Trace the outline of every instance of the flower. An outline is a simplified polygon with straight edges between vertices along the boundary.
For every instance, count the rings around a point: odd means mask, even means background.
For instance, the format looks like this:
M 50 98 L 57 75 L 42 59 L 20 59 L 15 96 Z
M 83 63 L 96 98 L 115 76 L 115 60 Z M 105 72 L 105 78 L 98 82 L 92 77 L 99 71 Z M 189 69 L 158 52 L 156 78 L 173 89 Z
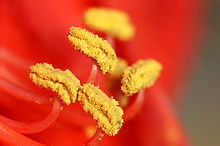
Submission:
M 83 82 L 86 82 L 90 70 L 91 62 L 87 57 L 73 50 L 66 36 L 71 25 L 83 27 L 82 17 L 85 10 L 93 6 L 99 5 L 125 11 L 129 14 L 133 23 L 136 28 L 136 35 L 129 41 L 122 41 L 115 39 L 116 54 L 121 57 L 127 60 L 130 65 L 140 59 L 154 58 L 163 63 L 164 70 L 159 80 L 154 87 L 146 90 L 143 106 L 140 111 L 132 120 L 125 122 L 121 130 L 116 136 L 112 137 L 105 136 L 103 140 L 103 145 L 187 145 L 187 139 L 175 113 L 175 109 L 172 103 L 175 99 L 175 93 L 182 83 L 185 78 L 184 72 L 189 69 L 189 63 L 192 62 L 196 52 L 195 47 L 197 39 L 200 33 L 200 28 L 198 25 L 201 21 L 200 15 L 202 14 L 203 3 L 198 0 L 192 1 L 188 0 L 182 1 L 143 0 L 133 1 L 119 0 L 121 1 L 99 1 L 92 0 L 54 1 L 50 0 L 42 1 L 31 1 L 27 0 L 17 1 L 8 1 L 6 0 L 1 3 L 1 17 L 3 20 L 0 25 L 1 33 L 0 37 L 1 59 L 1 78 L 0 82 L 2 91 L 9 91 L 3 86 L 5 83 L 13 83 L 8 85 L 10 92 L 1 92 L 0 107 L 1 114 L 12 119 L 27 122 L 33 122 L 44 118 L 50 111 L 51 105 L 36 104 L 15 99 L 12 95 L 17 88 L 26 89 L 32 94 L 50 97 L 54 96 L 54 94 L 43 89 L 37 88 L 29 79 L 29 67 L 38 62 L 47 62 L 64 70 L 68 68 Z M 68 107 L 64 105 L 60 115 L 50 127 L 36 134 L 25 134 L 25 139 L 27 137 L 36 141 L 50 145 L 78 145 L 82 144 L 89 139 L 81 127 L 87 125 L 96 125 L 91 118 L 85 115 L 79 104 L 75 104 Z M 105 92 L 103 81 L 105 77 L 101 75 L 98 81 L 99 85 Z M 0 130 L 5 127 L 0 121 Z M 22 139 L 23 137 L 17 134 L 16 137 Z M 46 103 L 49 98 L 43 98 Z M 36 96 L 33 100 L 38 101 Z M 84 119 L 79 122 L 77 119 Z M 0 143 L 5 142 L 1 139 Z

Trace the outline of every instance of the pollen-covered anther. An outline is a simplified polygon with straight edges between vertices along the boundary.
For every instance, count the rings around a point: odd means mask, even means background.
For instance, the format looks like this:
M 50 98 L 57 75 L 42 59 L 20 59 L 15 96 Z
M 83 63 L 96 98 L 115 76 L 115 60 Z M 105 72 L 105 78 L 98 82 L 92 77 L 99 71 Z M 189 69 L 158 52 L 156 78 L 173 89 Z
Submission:
M 88 26 L 96 30 L 109 34 L 118 38 L 121 40 L 127 40 L 133 37 L 134 33 L 135 32 L 134 27 L 131 23 L 128 15 L 124 12 L 118 10 L 103 8 L 95 8 L 95 7 L 87 10 L 84 15 L 84 23 Z
M 97 62 L 97 63 L 104 74 L 107 72 L 112 72 L 114 69 L 117 62 L 117 58 L 115 52 L 109 43 L 96 35 L 87 31 L 87 30 L 72 26 L 68 35 L 68 38 L 70 41 L 75 47 L 75 49 L 83 53 Z
M 147 88 L 151 87 L 159 76 L 162 69 L 162 65 L 158 62 L 156 60 L 151 59 L 147 60 L 141 60 L 126 69 L 125 70 L 122 76 L 121 84 L 122 83 L 121 89 L 123 93 L 127 96 L 130 96 L 137 92 L 142 88 Z
M 134 33 L 135 32 L 134 27 L 130 22 L 130 20 L 127 14 L 124 12 L 117 10 L 110 9 L 104 8 L 91 8 L 87 10 L 84 15 L 84 23 L 88 26 L 99 31 L 109 34 L 118 38 L 122 40 L 127 40 L 133 37 Z
M 29 76 L 30 78 L 35 84 L 50 90 L 56 92 L 60 97 L 62 101 L 68 105 L 72 102 L 76 102 L 77 97 L 77 93 L 80 86 L 80 81 L 73 75 L 71 71 L 68 70 L 62 71 L 59 69 L 54 69 L 52 65 L 46 63 L 40 64 L 42 63 L 37 63 L 37 64 L 30 67 L 30 72 Z
M 93 117 L 98 123 L 99 128 L 101 128 L 106 134 L 110 136 L 115 136 L 113 135 L 117 134 L 121 127 L 123 122 L 122 116 L 123 114 L 123 110 L 118 106 L 118 102 L 114 99 L 113 98 L 109 98 L 104 92 L 97 87 L 91 84 L 84 84 L 84 85 L 80 87 L 78 94 L 78 100 L 82 105 L 84 110 L 88 113 L 92 115 Z

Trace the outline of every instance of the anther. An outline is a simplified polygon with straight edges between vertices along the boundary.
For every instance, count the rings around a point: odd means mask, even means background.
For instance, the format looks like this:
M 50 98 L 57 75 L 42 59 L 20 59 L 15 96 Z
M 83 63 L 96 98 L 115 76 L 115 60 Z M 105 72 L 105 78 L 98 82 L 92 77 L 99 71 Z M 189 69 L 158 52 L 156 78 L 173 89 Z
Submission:
M 92 115 L 93 117 L 98 123 L 99 128 L 101 128 L 106 134 L 110 136 L 115 136 L 113 135 L 117 134 L 121 127 L 123 122 L 122 116 L 123 114 L 123 110 L 118 106 L 118 102 L 114 99 L 113 98 L 109 98 L 104 92 L 97 87 L 91 84 L 85 84 L 79 89 L 78 96 L 78 100 L 82 105 L 84 110 L 88 113 Z
M 95 7 L 87 10 L 84 15 L 84 22 L 87 26 L 92 28 L 101 32 L 103 32 L 118 38 L 121 40 L 128 40 L 133 37 L 134 33 L 134 27 L 131 23 L 128 15 L 124 12 L 118 10 L 103 8 L 95 8 Z
M 107 72 L 112 72 L 114 69 L 117 62 L 117 58 L 115 52 L 109 43 L 96 35 L 85 30 L 77 27 L 72 26 L 68 35 L 68 38 L 70 41 L 75 47 L 75 49 L 83 53 L 94 60 L 95 60 L 104 74 Z
M 59 69 L 54 69 L 52 65 L 46 63 L 40 64 L 42 63 L 37 63 L 37 64 L 30 67 L 30 72 L 29 76 L 32 81 L 37 85 L 38 85 L 47 89 L 49 89 L 57 93 L 60 97 L 62 101 L 68 105 L 72 102 L 76 102 L 77 97 L 77 93 L 80 86 L 80 82 L 68 69 L 64 71 L 62 71 Z
M 125 70 L 122 76 L 121 84 L 122 83 L 121 89 L 123 93 L 127 96 L 130 96 L 137 92 L 142 88 L 147 88 L 151 87 L 159 76 L 162 69 L 162 65 L 158 62 L 156 60 L 151 59 L 147 60 L 141 60 L 126 69 Z

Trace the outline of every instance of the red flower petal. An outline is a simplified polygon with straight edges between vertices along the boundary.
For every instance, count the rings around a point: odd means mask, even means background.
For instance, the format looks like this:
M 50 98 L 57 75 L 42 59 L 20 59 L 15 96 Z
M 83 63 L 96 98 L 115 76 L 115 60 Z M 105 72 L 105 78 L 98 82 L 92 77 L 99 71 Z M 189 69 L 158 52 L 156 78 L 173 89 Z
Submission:
M 116 39 L 116 53 L 120 56 L 126 59 L 131 63 L 135 62 L 139 59 L 152 57 L 158 59 L 164 65 L 164 70 L 158 83 L 164 87 L 154 87 L 146 91 L 145 102 L 143 108 L 134 120 L 125 123 L 117 136 L 113 137 L 104 137 L 103 145 L 167 145 L 171 144 L 186 145 L 187 143 L 183 130 L 178 121 L 168 97 L 164 95 L 165 90 L 174 100 L 174 94 L 182 84 L 188 71 L 190 65 L 196 55 L 197 50 L 195 49 L 199 38 L 201 27 L 201 21 L 204 3 L 198 0 L 193 1 L 189 0 L 182 1 L 144 0 L 133 1 L 123 0 L 112 0 L 103 5 L 110 7 L 121 9 L 129 13 L 136 27 L 136 35 L 130 42 L 121 42 Z M 91 63 L 89 59 L 74 50 L 66 38 L 68 29 L 71 25 L 82 26 L 82 15 L 85 9 L 93 5 L 92 3 L 87 0 L 41 1 L 35 1 L 24 0 L 20 1 L 4 1 L 0 8 L 3 21 L 0 25 L 1 34 L 0 35 L 0 59 L 1 63 L 0 76 L 20 86 L 41 94 L 46 92 L 35 87 L 28 78 L 29 66 L 37 62 L 46 62 L 51 63 L 56 67 L 63 69 L 69 68 L 83 83 L 88 78 Z M 59 119 L 48 129 L 40 133 L 28 136 L 41 142 L 52 145 L 80 145 L 88 139 L 83 132 L 81 125 L 74 126 L 74 122 L 66 122 L 73 121 L 81 116 L 81 109 L 76 105 L 63 110 Z M 48 112 L 48 108 L 42 107 L 38 105 L 34 106 L 11 99 L 8 95 L 2 94 L 0 105 L 1 112 L 16 119 L 31 121 L 40 117 L 44 114 Z M 80 121 L 85 124 L 89 118 L 83 114 L 84 120 Z M 21 113 L 26 107 L 31 109 Z M 75 110 L 78 115 L 71 115 Z M 23 108 L 17 109 L 18 105 Z M 16 111 L 14 115 L 12 111 Z M 100 82 L 104 81 L 101 78 Z M 28 117 L 24 113 L 28 115 Z

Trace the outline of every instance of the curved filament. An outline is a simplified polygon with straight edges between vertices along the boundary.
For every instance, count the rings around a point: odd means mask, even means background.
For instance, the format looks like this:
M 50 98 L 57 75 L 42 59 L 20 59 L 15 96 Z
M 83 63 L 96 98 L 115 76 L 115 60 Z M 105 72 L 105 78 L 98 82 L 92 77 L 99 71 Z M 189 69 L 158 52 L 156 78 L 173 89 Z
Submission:
M 114 37 L 110 35 L 106 35 L 106 37 L 105 37 L 107 41 L 111 44 L 112 47 L 115 51 L 115 44 Z
M 88 140 L 84 145 L 87 146 L 101 146 L 101 142 L 103 137 L 104 137 L 104 134 L 103 134 L 101 129 L 97 128 L 96 132 L 93 136 L 93 137 Z M 90 73 L 90 74 L 88 78 L 87 83 L 90 83 L 95 84 L 96 80 L 97 82 L 98 73 L 98 69 L 96 64 L 94 62 L 91 70 Z M 112 36 L 107 35 L 106 38 L 109 43 L 110 43 L 114 50 L 115 47 L 114 40 L 114 38 Z
M 101 146 L 101 142 L 103 137 L 104 137 L 104 134 L 103 134 L 101 129 L 97 128 L 96 132 L 93 137 L 92 137 L 83 145 L 88 146 Z
M 87 146 L 101 146 L 101 141 L 104 136 L 104 134 L 103 134 L 101 129 L 97 128 L 96 133 L 92 136 L 94 137 L 90 138 L 87 142 L 86 141 L 84 145 Z M 91 70 L 90 73 L 90 74 L 87 80 L 87 83 L 90 83 L 95 84 L 96 80 L 97 82 L 98 73 L 98 69 L 96 64 L 94 62 Z
M 45 144 L 42 144 L 31 139 L 30 139 L 27 137 L 21 134 L 10 128 L 0 121 L 0 141 L 4 143 L 5 144 L 12 146 L 16 146 L 20 145 L 21 146 L 21 145 L 26 146 L 42 146 Z
M 96 81 L 98 76 L 98 68 L 96 64 L 94 62 L 88 78 L 87 81 L 87 83 L 90 83 L 95 84 Z
M 23 69 L 27 69 L 24 67 L 29 66 L 30 66 L 32 62 L 31 62 L 28 60 L 27 60 L 11 51 L 8 49 L 4 47 L 1 47 L 0 50 L 1 55 L 0 58 L 2 63 L 2 61 L 12 64 L 12 65 Z
M 4 123 L 6 125 L 12 128 L 21 133 L 26 134 L 31 134 L 40 132 L 48 128 L 51 124 L 55 122 L 55 121 L 58 117 L 60 113 L 60 103 L 58 97 L 55 97 L 53 105 L 52 110 L 48 116 L 44 119 L 38 122 L 31 123 L 25 122 L 21 122 L 10 119 L 0 115 L 0 121 Z
M 0 90 L 5 92 L 12 96 L 17 98 L 18 99 L 29 102 L 41 104 L 50 104 L 49 100 L 47 99 L 50 99 L 43 96 L 37 94 L 27 90 L 12 83 L 4 79 L 0 79 Z
M 144 89 L 141 89 L 138 94 L 137 97 L 130 107 L 127 107 L 129 108 L 125 110 L 124 119 L 126 121 L 128 121 L 133 118 L 138 114 L 142 107 L 144 102 Z

